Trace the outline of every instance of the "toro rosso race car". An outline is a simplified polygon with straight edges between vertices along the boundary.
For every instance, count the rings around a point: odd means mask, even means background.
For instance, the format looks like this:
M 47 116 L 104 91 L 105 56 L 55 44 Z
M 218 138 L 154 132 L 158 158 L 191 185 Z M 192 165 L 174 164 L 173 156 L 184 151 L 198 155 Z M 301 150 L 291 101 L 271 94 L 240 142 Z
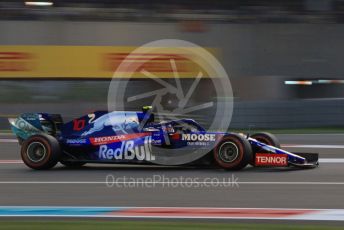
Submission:
M 13 133 L 16 135 L 21 146 L 21 156 L 24 163 L 29 167 L 35 169 L 48 169 L 53 167 L 59 162 L 68 167 L 79 167 L 87 163 L 112 163 L 172 165 L 214 166 L 229 170 L 239 170 L 250 164 L 254 166 L 266 166 L 283 167 L 294 166 L 306 168 L 316 167 L 318 163 L 318 154 L 310 153 L 292 153 L 282 149 L 276 137 L 268 133 L 257 133 L 252 136 L 228 132 L 208 132 L 192 119 L 182 119 L 156 122 L 150 107 L 145 107 L 141 112 L 130 112 L 116 111 L 112 112 L 98 111 L 64 123 L 60 115 L 43 113 L 25 113 L 16 118 L 9 119 Z

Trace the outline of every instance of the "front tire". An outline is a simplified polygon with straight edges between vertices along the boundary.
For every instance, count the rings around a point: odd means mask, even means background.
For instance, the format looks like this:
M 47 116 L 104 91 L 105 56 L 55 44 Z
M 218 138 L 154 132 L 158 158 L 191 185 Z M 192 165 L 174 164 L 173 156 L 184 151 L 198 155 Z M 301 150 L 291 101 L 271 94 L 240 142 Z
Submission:
M 39 135 L 34 135 L 30 137 L 24 141 L 21 147 L 21 157 L 24 163 L 30 168 L 39 170 L 44 169 L 49 169 L 55 166 L 60 159 L 61 153 L 60 147 L 58 141 L 52 136 L 45 134 L 37 134 Z
M 239 170 L 247 166 L 248 163 L 252 161 L 252 151 L 251 146 L 247 139 L 237 134 L 230 134 L 223 137 L 221 141 L 217 144 L 213 151 L 215 161 L 218 166 L 224 169 L 229 170 Z
M 280 143 L 276 136 L 270 133 L 266 132 L 260 132 L 262 133 L 257 133 L 252 135 L 251 138 L 256 139 L 256 140 L 265 144 L 279 148 L 280 148 Z
M 251 138 L 255 139 L 258 141 L 271 146 L 275 147 L 280 148 L 280 143 L 276 136 L 270 133 L 266 132 L 260 132 L 262 133 L 257 133 L 252 135 Z M 254 156 L 250 164 L 254 166 L 255 162 L 255 157 L 256 153 L 268 153 L 267 151 L 259 147 L 253 147 L 253 156 Z

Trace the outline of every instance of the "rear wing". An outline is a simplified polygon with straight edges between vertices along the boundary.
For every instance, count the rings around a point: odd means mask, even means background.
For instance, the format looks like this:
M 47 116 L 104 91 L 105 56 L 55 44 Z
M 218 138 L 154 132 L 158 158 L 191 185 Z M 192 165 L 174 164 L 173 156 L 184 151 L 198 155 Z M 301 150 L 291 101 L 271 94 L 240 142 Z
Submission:
M 61 129 L 63 122 L 62 118 L 60 114 L 36 113 L 25 113 L 15 118 L 9 118 L 8 120 L 11 126 L 11 130 L 17 137 L 20 143 L 25 140 L 31 136 L 36 134 L 45 133 L 54 136 L 60 135 Z

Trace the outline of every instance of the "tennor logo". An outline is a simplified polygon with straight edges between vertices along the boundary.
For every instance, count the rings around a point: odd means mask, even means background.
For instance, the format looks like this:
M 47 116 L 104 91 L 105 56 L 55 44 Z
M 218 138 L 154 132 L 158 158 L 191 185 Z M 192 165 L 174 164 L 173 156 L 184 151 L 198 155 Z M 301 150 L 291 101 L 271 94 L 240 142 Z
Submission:
M 287 166 L 288 162 L 287 161 L 287 155 L 285 154 L 270 154 L 260 153 L 256 153 L 255 164 L 257 166 L 279 166 L 284 167 L 282 166 Z

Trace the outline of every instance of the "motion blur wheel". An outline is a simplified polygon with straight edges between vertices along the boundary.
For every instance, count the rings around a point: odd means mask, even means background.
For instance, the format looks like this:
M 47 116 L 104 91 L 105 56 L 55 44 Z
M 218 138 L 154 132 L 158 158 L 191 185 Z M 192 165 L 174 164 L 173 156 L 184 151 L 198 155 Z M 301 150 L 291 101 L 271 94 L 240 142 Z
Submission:
M 219 148 L 219 155 L 220 159 L 224 162 L 229 163 L 233 162 L 239 155 L 239 150 L 235 143 L 231 142 L 223 142 Z
M 48 169 L 54 167 L 57 163 L 59 159 L 61 154 L 59 145 L 57 140 L 53 137 L 49 135 L 43 134 L 38 135 L 33 135 L 23 142 L 21 149 L 21 156 L 24 163 L 29 167 L 33 169 Z
M 40 142 L 33 142 L 29 144 L 26 151 L 27 157 L 28 157 L 30 161 L 34 162 L 38 162 L 42 161 L 45 157 L 47 153 L 47 150 L 44 145 Z
M 229 134 L 224 137 L 217 145 L 213 151 L 215 161 L 218 166 L 224 169 L 229 170 L 239 170 L 245 167 L 251 161 L 252 157 L 252 150 L 248 140 L 241 136 L 236 134 Z

